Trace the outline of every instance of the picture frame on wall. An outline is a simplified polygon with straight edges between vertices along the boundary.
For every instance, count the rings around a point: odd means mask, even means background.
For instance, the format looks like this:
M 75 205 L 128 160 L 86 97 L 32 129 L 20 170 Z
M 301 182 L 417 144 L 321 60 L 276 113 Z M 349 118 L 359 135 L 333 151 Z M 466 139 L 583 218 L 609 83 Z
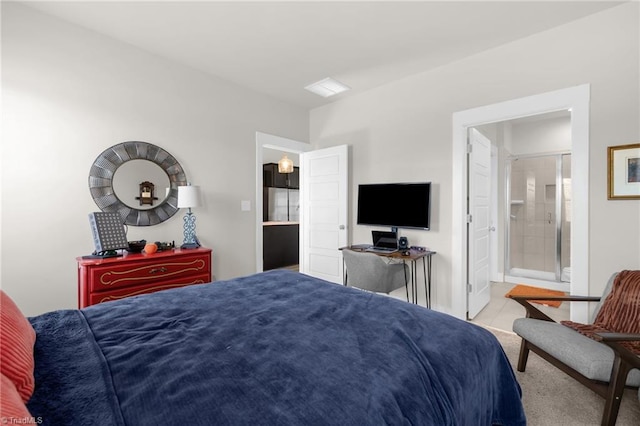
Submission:
M 640 199 L 640 143 L 631 144 L 608 147 L 608 152 L 607 156 L 608 162 L 608 200 L 626 199 L 629 200 L 636 199 Z

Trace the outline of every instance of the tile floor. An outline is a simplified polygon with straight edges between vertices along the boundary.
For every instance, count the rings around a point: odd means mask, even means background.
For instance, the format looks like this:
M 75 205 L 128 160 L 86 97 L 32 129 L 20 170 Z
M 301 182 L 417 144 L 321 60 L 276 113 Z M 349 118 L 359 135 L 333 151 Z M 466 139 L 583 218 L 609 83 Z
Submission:
M 511 283 L 493 282 L 491 288 L 491 298 L 490 302 L 471 322 L 480 324 L 511 332 L 512 330 L 512 324 L 514 320 L 525 316 L 525 309 L 518 303 L 503 296 L 516 285 Z M 557 321 L 569 319 L 569 303 L 565 302 L 558 308 L 549 307 L 541 305 L 536 305 L 540 310 L 552 318 Z

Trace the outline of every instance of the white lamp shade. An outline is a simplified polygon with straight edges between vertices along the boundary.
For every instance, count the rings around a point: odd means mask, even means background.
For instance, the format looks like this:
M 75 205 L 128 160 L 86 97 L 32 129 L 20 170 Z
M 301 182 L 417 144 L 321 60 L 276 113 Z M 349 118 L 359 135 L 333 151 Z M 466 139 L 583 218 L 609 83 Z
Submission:
M 200 205 L 200 193 L 199 186 L 187 186 L 178 186 L 178 199 L 177 208 L 189 208 L 196 207 Z

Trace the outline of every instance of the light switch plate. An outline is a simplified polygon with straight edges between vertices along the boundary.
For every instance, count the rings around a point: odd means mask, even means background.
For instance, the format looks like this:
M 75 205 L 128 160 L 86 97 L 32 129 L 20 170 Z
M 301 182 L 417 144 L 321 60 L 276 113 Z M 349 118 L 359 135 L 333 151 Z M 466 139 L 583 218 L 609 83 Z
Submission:
M 241 203 L 241 211 L 250 211 L 251 209 L 251 204 L 249 200 L 242 200 Z

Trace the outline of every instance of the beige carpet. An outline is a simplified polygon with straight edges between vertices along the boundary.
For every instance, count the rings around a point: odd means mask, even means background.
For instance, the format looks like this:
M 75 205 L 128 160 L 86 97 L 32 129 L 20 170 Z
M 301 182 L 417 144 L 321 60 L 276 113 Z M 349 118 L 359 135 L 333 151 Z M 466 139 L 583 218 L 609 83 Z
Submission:
M 512 365 L 523 392 L 523 402 L 527 418 L 527 426 L 574 426 L 599 425 L 604 407 L 604 400 L 596 394 L 534 354 L 530 353 L 526 371 L 521 373 L 516 370 L 517 360 L 519 352 L 520 338 L 514 334 L 487 327 L 498 339 L 502 345 Z M 638 399 L 638 390 L 625 390 L 618 417 L 617 426 L 640 426 L 640 403 Z

